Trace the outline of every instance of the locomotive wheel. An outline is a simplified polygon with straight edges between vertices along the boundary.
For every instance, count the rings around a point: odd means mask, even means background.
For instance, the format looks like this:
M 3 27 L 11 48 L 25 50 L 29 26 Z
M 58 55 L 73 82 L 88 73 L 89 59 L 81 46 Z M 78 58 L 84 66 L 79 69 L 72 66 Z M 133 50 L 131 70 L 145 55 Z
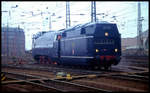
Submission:
M 99 67 L 98 66 L 94 66 L 94 68 L 96 71 Z
M 37 63 L 40 64 L 40 58 L 38 58 Z
M 104 69 L 107 70 L 108 70 L 109 66 L 104 66 Z
M 105 71 L 106 70 L 111 69 L 111 66 L 105 65 L 107 66 L 104 66 Z
M 91 70 L 95 70 L 99 69 L 99 66 L 93 65 L 95 66 L 91 66 Z
M 100 67 L 99 65 L 98 70 L 101 70 L 101 66 Z

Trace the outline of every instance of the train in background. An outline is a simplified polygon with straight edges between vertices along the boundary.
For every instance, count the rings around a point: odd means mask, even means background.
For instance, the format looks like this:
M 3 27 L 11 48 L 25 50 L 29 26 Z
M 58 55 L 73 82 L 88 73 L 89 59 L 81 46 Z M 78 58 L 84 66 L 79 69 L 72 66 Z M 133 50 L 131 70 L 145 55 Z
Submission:
M 38 62 L 43 60 L 50 63 L 54 63 L 60 65 L 62 65 L 83 66 L 93 68 L 100 68 L 104 67 L 104 69 L 108 69 L 112 65 L 116 65 L 120 62 L 121 58 L 121 35 L 119 32 L 116 24 L 107 22 L 96 22 L 92 23 L 88 23 L 71 27 L 67 29 L 63 29 L 58 31 L 50 31 L 42 35 L 35 40 L 33 49 L 32 50 L 32 54 L 35 60 L 39 61 Z

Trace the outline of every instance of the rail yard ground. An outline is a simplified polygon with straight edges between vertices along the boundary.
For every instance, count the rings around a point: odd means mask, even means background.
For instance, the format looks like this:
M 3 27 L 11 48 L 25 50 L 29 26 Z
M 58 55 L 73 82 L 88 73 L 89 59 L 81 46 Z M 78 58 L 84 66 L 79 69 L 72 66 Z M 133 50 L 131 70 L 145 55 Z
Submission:
M 33 92 L 40 91 L 44 92 L 47 91 L 56 92 L 60 91 L 65 92 L 74 91 L 76 92 L 80 90 L 83 92 L 91 91 L 110 92 L 110 91 L 115 92 L 148 92 L 149 90 L 149 61 L 148 57 L 127 57 L 123 56 L 121 61 L 119 65 L 115 66 L 112 66 L 108 71 L 101 69 L 103 70 L 91 70 L 83 68 L 67 66 L 61 66 L 46 64 L 38 64 L 28 55 L 21 60 L 16 58 L 16 61 L 9 59 L 9 62 L 3 59 L 2 60 L 2 66 L 1 70 L 3 74 L 5 74 L 6 79 L 2 80 L 2 91 L 5 92 L 13 90 L 11 91 L 21 91 Z M 31 91 L 31 87 L 29 86 L 33 86 L 33 90 Z M 28 78 L 29 76 L 33 77 L 35 78 Z M 27 78 L 22 78 L 22 77 L 26 77 Z M 22 61 L 20 62 L 17 61 Z M 65 85 L 63 86 L 60 85 Z

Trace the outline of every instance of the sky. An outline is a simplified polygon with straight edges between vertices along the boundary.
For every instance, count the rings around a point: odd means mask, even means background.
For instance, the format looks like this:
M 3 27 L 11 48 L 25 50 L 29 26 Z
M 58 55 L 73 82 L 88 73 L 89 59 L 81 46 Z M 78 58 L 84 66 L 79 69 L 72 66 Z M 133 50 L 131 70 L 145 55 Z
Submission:
M 28 50 L 32 49 L 32 39 L 33 35 L 39 32 L 43 31 L 47 31 L 51 30 L 55 31 L 61 29 L 66 28 L 66 2 L 64 1 L 20 1 L 22 2 L 16 1 L 2 1 L 1 6 L 1 12 L 2 16 L 1 17 L 1 26 L 3 27 L 9 25 L 9 27 L 19 27 L 24 29 L 25 35 L 25 46 L 26 50 Z M 138 2 L 136 1 L 124 1 L 126 2 L 120 1 L 96 1 L 96 8 L 97 20 L 102 21 L 106 21 L 110 22 L 114 21 L 117 25 L 122 38 L 133 37 L 137 36 L 137 24 L 138 10 L 137 6 Z M 70 12 L 71 26 L 76 26 L 74 25 L 86 23 L 91 21 L 91 2 L 89 1 L 70 1 Z M 149 5 L 148 1 L 141 1 L 141 15 L 144 19 L 142 22 L 142 31 L 144 31 L 148 29 L 149 25 L 148 21 L 149 19 Z M 113 16 L 117 16 L 114 19 Z M 80 15 L 80 14 L 84 14 L 85 15 Z M 42 11 L 42 16 L 41 14 Z

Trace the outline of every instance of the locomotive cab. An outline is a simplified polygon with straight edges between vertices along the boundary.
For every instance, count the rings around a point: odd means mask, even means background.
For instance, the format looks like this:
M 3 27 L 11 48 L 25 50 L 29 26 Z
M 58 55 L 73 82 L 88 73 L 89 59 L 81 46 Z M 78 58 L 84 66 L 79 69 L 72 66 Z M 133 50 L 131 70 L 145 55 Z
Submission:
M 94 56 L 94 60 L 95 61 L 91 62 L 94 66 L 97 66 L 98 64 L 99 67 L 104 66 L 107 70 L 113 63 L 113 65 L 117 65 L 120 61 L 121 57 L 120 59 L 121 53 L 121 37 L 118 31 L 117 26 L 116 24 L 106 23 L 99 23 L 93 26 L 94 31 L 93 32 L 93 36 L 94 36 L 92 41 L 94 41 L 90 43 L 93 43 L 88 45 L 88 46 L 92 47 L 93 50 L 92 51 L 89 47 L 90 51 L 91 54 L 92 52 Z M 91 46 L 92 45 L 94 46 Z

